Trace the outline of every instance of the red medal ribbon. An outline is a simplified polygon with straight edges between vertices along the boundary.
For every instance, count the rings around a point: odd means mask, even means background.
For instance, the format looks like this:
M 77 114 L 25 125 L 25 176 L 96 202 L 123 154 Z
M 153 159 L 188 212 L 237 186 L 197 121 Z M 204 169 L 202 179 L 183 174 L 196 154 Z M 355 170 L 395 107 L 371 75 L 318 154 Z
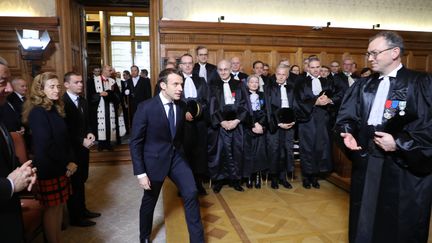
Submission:
M 388 109 L 391 108 L 392 102 L 392 100 L 386 100 L 385 107 L 386 108 Z

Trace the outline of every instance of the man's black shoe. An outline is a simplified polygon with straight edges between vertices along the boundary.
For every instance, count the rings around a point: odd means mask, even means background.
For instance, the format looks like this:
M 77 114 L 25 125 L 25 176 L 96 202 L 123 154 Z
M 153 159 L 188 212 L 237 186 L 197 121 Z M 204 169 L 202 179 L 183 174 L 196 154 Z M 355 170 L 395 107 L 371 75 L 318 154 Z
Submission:
M 223 186 L 223 184 L 219 183 L 215 183 L 217 184 L 213 185 L 212 190 L 213 188 L 214 193 L 219 193 L 221 190 Z
M 84 215 L 85 218 L 96 218 L 101 216 L 101 213 L 94 212 L 88 211 L 90 210 L 85 210 Z
M 310 189 L 311 187 L 310 181 L 306 179 L 304 179 L 302 184 L 305 189 Z
M 285 188 L 289 189 L 292 189 L 293 188 L 291 184 L 285 179 L 283 179 L 279 181 L 281 185 L 282 184 Z
M 312 182 L 312 187 L 317 188 L 315 189 L 320 189 L 320 185 L 317 179 L 315 177 Z
M 244 188 L 239 184 L 234 184 L 233 187 L 236 191 L 240 191 L 240 192 L 244 191 Z
M 277 179 L 273 178 L 271 181 L 271 188 L 275 189 L 279 189 L 279 187 Z
M 140 243 L 151 243 L 151 240 L 149 238 L 145 238 L 145 239 L 140 240 Z
M 246 185 L 247 188 L 252 188 L 253 186 L 253 184 L 251 179 L 250 176 L 247 180 Z
M 78 227 L 88 227 L 96 225 L 96 222 L 86 219 L 81 219 L 83 220 L 76 221 L 72 221 L 71 220 L 70 225 Z

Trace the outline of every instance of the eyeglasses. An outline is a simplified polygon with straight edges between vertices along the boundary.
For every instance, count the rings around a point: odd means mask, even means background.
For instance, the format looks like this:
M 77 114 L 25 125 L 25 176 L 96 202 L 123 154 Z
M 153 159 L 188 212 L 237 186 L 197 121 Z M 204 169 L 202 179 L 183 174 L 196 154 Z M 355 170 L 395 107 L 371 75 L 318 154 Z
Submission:
M 375 59 L 378 55 L 384 52 L 392 49 L 396 47 L 391 47 L 384 50 L 380 51 L 378 51 L 366 52 L 365 55 L 368 59 L 371 56 Z
M 179 64 L 186 65 L 191 65 L 194 63 L 190 62 L 182 62 Z
M 206 54 L 198 54 L 198 56 L 208 56 L 207 52 Z

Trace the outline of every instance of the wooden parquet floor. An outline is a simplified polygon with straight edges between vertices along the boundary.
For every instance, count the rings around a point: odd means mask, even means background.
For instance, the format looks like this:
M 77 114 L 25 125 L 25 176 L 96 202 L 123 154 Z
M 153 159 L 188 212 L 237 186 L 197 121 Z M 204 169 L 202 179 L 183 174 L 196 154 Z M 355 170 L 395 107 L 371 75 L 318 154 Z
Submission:
M 238 192 L 226 186 L 222 190 L 218 195 L 209 190 L 209 195 L 200 198 L 202 220 L 205 228 L 206 242 L 230 243 L 243 242 L 265 243 L 270 242 L 290 243 L 347 242 L 348 210 L 349 194 L 327 181 L 321 180 L 321 189 L 304 189 L 298 181 L 293 183 L 294 188 L 290 190 L 286 189 L 273 190 L 269 186 L 265 186 L 261 189 L 248 189 L 244 192 Z M 181 198 L 177 196 L 177 189 L 171 181 L 167 180 L 165 184 L 164 193 L 165 225 L 166 225 L 167 243 L 188 242 L 188 235 Z

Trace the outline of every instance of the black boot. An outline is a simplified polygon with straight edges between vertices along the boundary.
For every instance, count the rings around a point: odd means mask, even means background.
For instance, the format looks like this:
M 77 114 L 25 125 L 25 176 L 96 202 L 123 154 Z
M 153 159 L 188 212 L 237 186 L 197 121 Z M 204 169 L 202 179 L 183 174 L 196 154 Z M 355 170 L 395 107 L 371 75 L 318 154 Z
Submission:
M 260 189 L 261 187 L 261 173 L 259 172 L 256 173 L 255 182 L 255 187 L 256 189 Z

